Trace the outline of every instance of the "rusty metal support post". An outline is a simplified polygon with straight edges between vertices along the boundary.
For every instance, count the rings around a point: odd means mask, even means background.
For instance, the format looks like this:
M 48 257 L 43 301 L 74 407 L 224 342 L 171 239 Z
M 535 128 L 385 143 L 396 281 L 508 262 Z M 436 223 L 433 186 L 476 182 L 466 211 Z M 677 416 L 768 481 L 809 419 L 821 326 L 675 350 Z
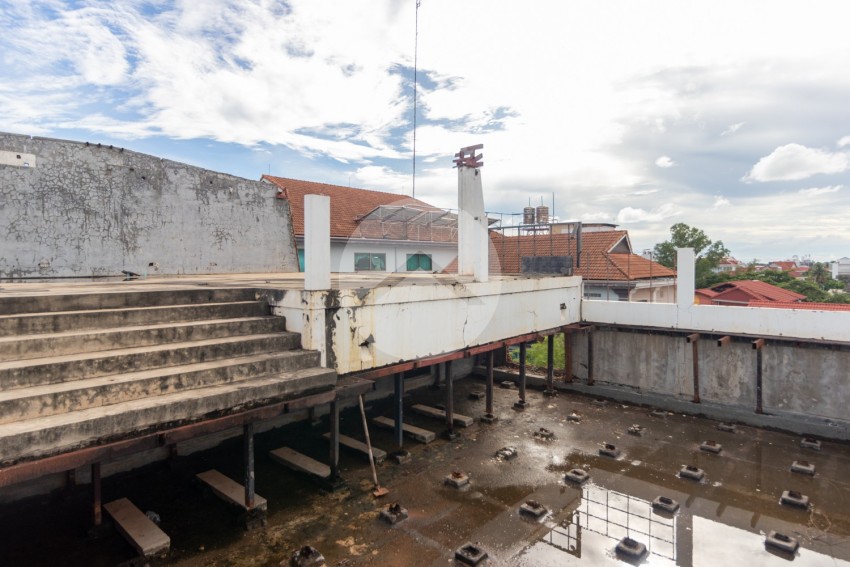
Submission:
M 250 511 L 254 509 L 255 503 L 255 479 L 254 456 L 254 426 L 253 422 L 248 422 L 243 425 L 243 447 L 244 479 L 244 503 L 246 508 Z
M 519 346 L 519 354 L 520 358 L 519 365 L 519 400 L 514 405 L 514 409 L 523 410 L 526 406 L 526 357 L 527 343 L 523 342 Z
M 763 339 L 758 339 L 752 342 L 752 348 L 756 350 L 757 354 L 756 359 L 756 406 L 755 411 L 758 415 L 763 413 L 763 355 L 762 353 L 765 342 Z
M 96 462 L 91 464 L 91 478 L 93 501 L 93 524 L 96 529 L 102 525 L 102 494 L 101 471 L 101 462 Z
M 701 403 L 700 398 L 699 370 L 698 357 L 698 343 L 700 336 L 697 332 L 688 336 L 687 337 L 687 342 L 692 344 L 693 383 L 693 387 L 694 391 L 693 396 L 693 403 Z
M 572 370 L 573 366 L 573 356 L 572 341 L 573 335 L 571 331 L 564 330 L 564 368 L 565 374 L 564 378 L 567 383 L 573 383 L 573 374 Z
M 547 338 L 547 385 L 544 394 L 548 396 L 554 396 L 556 393 L 554 386 L 554 344 L 555 336 L 550 334 Z
M 588 371 L 587 384 L 590 386 L 594 385 L 594 366 L 593 362 L 594 358 L 593 338 L 594 334 L 592 330 L 587 331 L 587 365 Z
M 451 361 L 447 361 L 440 364 L 444 367 L 446 391 L 445 407 L 446 429 L 443 434 L 444 438 L 451 440 L 455 439 L 457 435 L 454 430 L 453 417 L 453 403 L 454 399 L 453 390 L 453 380 L 451 374 Z
M 395 427 L 394 431 L 396 446 L 400 451 L 403 447 L 403 398 L 404 390 L 403 373 L 396 373 L 394 376 L 394 398 L 395 420 Z
M 332 401 L 329 406 L 330 422 L 330 458 L 331 480 L 336 480 L 339 476 L 339 463 L 340 451 L 339 447 L 340 429 L 340 416 L 339 405 L 337 401 Z
M 488 420 L 492 420 L 494 416 L 493 413 L 493 397 L 494 375 L 494 351 L 490 350 L 487 354 L 487 369 L 485 395 L 485 418 Z

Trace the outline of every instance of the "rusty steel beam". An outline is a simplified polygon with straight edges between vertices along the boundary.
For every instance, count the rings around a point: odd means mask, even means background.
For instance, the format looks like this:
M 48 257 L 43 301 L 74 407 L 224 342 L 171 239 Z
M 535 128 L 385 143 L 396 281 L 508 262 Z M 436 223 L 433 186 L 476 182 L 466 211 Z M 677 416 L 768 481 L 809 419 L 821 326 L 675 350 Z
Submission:
M 717 340 L 717 345 L 718 347 L 722 347 L 730 344 L 732 340 L 731 336 L 724 336 Z
M 756 404 L 755 413 L 759 414 L 763 414 L 763 347 L 766 345 L 764 339 L 757 339 L 752 342 L 752 347 L 756 352 Z
M 698 344 L 700 336 L 697 332 L 686 337 L 687 342 L 692 345 L 693 384 L 694 382 L 693 391 L 693 403 L 701 403 L 700 396 L 699 370 L 698 355 Z
M 593 355 L 594 351 L 593 344 L 593 339 L 594 333 L 592 332 L 593 328 L 589 327 L 587 334 L 587 356 L 588 360 L 587 364 L 588 374 L 587 381 L 587 385 L 590 386 L 594 385 L 594 374 Z
M 251 422 L 243 425 L 243 454 L 244 476 L 244 505 L 249 511 L 254 509 L 255 501 L 255 476 L 254 439 L 254 424 Z
M 489 418 L 493 418 L 493 397 L 494 375 L 494 351 L 489 351 L 487 354 L 487 371 L 485 397 L 485 416 Z
M 572 371 L 573 365 L 573 347 L 572 343 L 573 335 L 572 329 L 568 331 L 565 329 L 563 334 L 564 338 L 564 381 L 568 383 L 573 383 L 573 375 Z
M 93 523 L 94 527 L 100 527 L 102 524 L 102 498 L 101 465 L 99 461 L 91 464 L 91 480 L 93 503 L 92 501 Z

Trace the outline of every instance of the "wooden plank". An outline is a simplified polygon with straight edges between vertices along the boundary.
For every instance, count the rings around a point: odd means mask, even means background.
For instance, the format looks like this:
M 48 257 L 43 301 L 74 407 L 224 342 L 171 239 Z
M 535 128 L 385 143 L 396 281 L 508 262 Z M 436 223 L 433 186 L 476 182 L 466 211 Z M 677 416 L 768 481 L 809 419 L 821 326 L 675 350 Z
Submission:
M 446 417 L 445 411 L 434 407 L 427 406 L 420 404 L 411 406 L 414 411 L 423 415 L 445 421 Z M 453 423 L 462 427 L 469 427 L 474 423 L 474 419 L 472 417 L 466 416 L 453 412 Z
M 120 532 L 138 551 L 143 557 L 151 557 L 166 552 L 170 547 L 170 538 L 151 520 L 127 498 L 122 498 L 103 505 L 106 512 L 111 516 Z
M 415 440 L 425 444 L 429 443 L 436 438 L 436 433 L 405 423 L 403 423 L 403 432 Z M 373 423 L 380 427 L 388 429 L 392 429 L 396 426 L 394 420 L 387 417 L 381 416 L 373 419 Z
M 355 451 L 361 452 L 368 456 L 368 448 L 366 444 L 354 438 L 340 434 L 339 441 L 341 445 Z M 376 463 L 381 463 L 386 459 L 387 453 L 383 450 L 373 446 L 372 449 L 373 455 Z M 330 439 L 330 433 L 325 433 L 324 436 L 326 439 Z
M 245 510 L 249 510 L 245 505 L 245 491 L 244 486 L 224 475 L 215 469 L 212 469 L 195 475 L 202 481 L 208 485 L 218 497 L 232 504 Z M 254 510 L 267 510 L 267 500 L 259 495 L 255 494 L 255 501 Z
M 331 475 L 331 471 L 329 466 L 300 453 L 299 453 L 288 447 L 283 447 L 270 451 L 271 458 L 277 462 L 294 470 L 316 476 L 322 479 L 329 479 Z

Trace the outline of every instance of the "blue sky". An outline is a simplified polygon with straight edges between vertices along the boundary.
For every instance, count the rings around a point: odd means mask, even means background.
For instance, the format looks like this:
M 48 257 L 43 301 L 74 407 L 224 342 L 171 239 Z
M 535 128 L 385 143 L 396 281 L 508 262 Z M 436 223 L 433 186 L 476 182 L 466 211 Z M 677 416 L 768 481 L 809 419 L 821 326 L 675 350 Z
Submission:
M 450 162 L 459 147 L 483 142 L 485 199 L 488 210 L 508 213 L 555 197 L 555 215 L 563 219 L 614 222 L 629 230 L 638 251 L 666 238 L 670 225 L 680 221 L 703 228 L 712 238 L 723 240 L 737 258 L 767 260 L 809 255 L 821 261 L 850 255 L 850 43 L 845 2 L 721 1 L 538 1 L 532 4 L 497 0 L 422 0 L 419 18 L 416 196 L 439 206 L 456 207 L 456 176 Z M 107 143 L 254 179 L 264 173 L 408 194 L 412 188 L 412 110 L 415 0 L 169 1 L 135 0 L 0 1 L 0 131 Z

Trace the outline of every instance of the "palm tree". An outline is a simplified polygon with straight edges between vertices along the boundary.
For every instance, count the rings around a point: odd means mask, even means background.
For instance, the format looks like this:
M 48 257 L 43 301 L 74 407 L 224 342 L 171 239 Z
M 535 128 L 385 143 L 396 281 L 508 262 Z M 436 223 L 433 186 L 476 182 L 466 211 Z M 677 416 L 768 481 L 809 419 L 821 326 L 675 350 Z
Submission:
M 808 272 L 809 279 L 818 285 L 823 288 L 828 280 L 831 279 L 831 274 L 825 263 L 819 262 L 815 262 Z

